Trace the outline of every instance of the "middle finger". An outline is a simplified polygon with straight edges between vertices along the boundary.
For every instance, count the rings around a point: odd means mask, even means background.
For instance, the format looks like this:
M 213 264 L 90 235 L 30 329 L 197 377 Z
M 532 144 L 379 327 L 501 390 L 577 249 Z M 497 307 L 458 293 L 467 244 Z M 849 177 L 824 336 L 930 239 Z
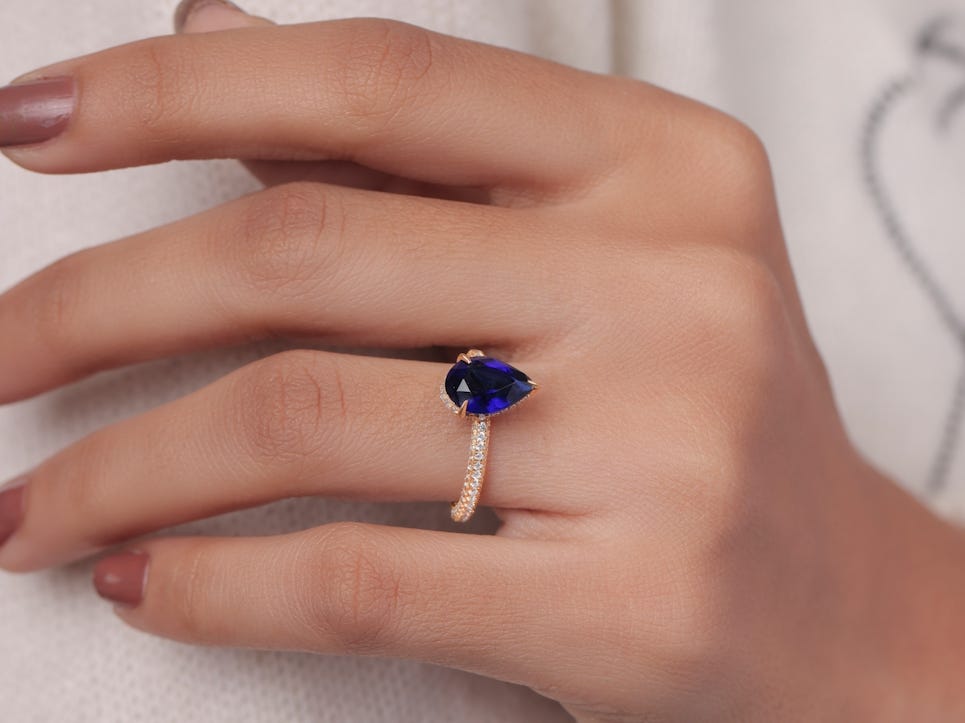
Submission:
M 552 245 L 545 228 L 526 211 L 336 187 L 313 183 L 294 183 L 255 193 L 188 219 L 66 257 L 0 296 L 0 338 L 17 340 L 17 354 L 0 354 L 0 403 L 17 400 L 104 369 L 167 355 L 274 335 L 313 336 L 331 343 L 357 346 L 417 348 L 436 345 L 506 351 L 518 344 L 531 344 L 554 333 L 566 314 L 551 275 L 531 285 L 532 271 L 544 264 Z

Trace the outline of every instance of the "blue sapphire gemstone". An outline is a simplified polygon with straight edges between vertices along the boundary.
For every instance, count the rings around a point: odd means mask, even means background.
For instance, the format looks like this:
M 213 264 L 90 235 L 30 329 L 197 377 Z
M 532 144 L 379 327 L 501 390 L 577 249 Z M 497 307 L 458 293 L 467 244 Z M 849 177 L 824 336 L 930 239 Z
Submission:
M 490 357 L 481 356 L 472 358 L 470 362 L 459 361 L 449 370 L 445 383 L 446 393 L 456 406 L 460 407 L 468 400 L 467 414 L 483 415 L 494 414 L 513 406 L 533 391 L 534 385 L 525 374 L 506 363 Z

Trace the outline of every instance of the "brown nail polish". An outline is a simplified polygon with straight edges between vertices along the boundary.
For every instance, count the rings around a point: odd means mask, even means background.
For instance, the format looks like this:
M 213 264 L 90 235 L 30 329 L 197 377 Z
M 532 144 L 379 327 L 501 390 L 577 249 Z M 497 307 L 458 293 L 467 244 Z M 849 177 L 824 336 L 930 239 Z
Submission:
M 176 32 L 181 32 L 185 25 L 189 16 L 203 7 L 209 5 L 221 5 L 231 9 L 243 12 L 238 6 L 228 0 L 182 0 L 176 10 L 174 18 L 174 27 Z
M 19 83 L 0 88 L 0 147 L 5 147 L 38 143 L 51 139 L 61 133 L 68 124 L 74 105 L 74 80 L 68 77 L 60 77 Z
M 132 607 L 139 605 L 143 598 L 149 560 L 148 555 L 141 551 L 129 551 L 107 557 L 99 561 L 95 567 L 93 579 L 96 591 L 102 597 L 113 602 Z
M 10 481 L 0 488 L 0 545 L 6 542 L 20 526 L 24 513 L 24 508 L 26 477 L 21 477 Z

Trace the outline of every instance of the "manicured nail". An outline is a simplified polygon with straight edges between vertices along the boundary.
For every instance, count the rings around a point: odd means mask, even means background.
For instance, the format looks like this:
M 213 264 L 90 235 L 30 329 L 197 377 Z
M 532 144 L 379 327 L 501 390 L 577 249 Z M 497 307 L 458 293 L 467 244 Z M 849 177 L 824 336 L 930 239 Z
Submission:
M 20 526 L 24 513 L 25 490 L 27 477 L 19 477 L 3 485 L 0 489 L 0 545 L 4 544 Z
M 71 77 L 59 77 L 12 84 L 0 89 L 0 147 L 5 147 L 38 143 L 54 138 L 66 128 L 74 108 L 75 84 Z
M 104 599 L 130 607 L 138 606 L 143 599 L 149 561 L 148 555 L 141 551 L 129 551 L 107 557 L 99 561 L 95 567 L 93 580 L 96 591 Z
M 224 10 L 229 10 L 235 12 L 244 12 L 235 4 L 226 0 L 182 0 L 175 13 L 174 22 L 175 32 L 182 32 L 189 18 L 203 8 L 211 6 L 219 6 Z

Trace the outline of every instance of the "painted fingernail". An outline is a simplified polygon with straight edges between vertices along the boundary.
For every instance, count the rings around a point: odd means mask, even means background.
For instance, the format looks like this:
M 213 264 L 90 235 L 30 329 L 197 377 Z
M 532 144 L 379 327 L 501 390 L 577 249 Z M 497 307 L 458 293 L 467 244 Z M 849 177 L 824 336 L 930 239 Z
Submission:
M 227 0 L 182 0 L 175 13 L 174 20 L 175 32 L 182 32 L 189 20 L 201 9 L 213 6 L 222 8 L 220 10 L 230 11 L 235 13 L 244 12 L 241 8 Z
M 149 560 L 147 553 L 140 551 L 129 551 L 107 557 L 99 561 L 95 567 L 93 579 L 96 591 L 104 599 L 130 607 L 138 606 L 142 601 L 146 582 Z
M 67 77 L 59 77 L 12 84 L 0 89 L 0 147 L 6 147 L 38 143 L 54 138 L 66 128 L 74 109 L 75 86 L 74 79 Z
M 4 544 L 20 526 L 24 515 L 25 490 L 27 477 L 19 477 L 3 485 L 0 489 L 0 545 Z

